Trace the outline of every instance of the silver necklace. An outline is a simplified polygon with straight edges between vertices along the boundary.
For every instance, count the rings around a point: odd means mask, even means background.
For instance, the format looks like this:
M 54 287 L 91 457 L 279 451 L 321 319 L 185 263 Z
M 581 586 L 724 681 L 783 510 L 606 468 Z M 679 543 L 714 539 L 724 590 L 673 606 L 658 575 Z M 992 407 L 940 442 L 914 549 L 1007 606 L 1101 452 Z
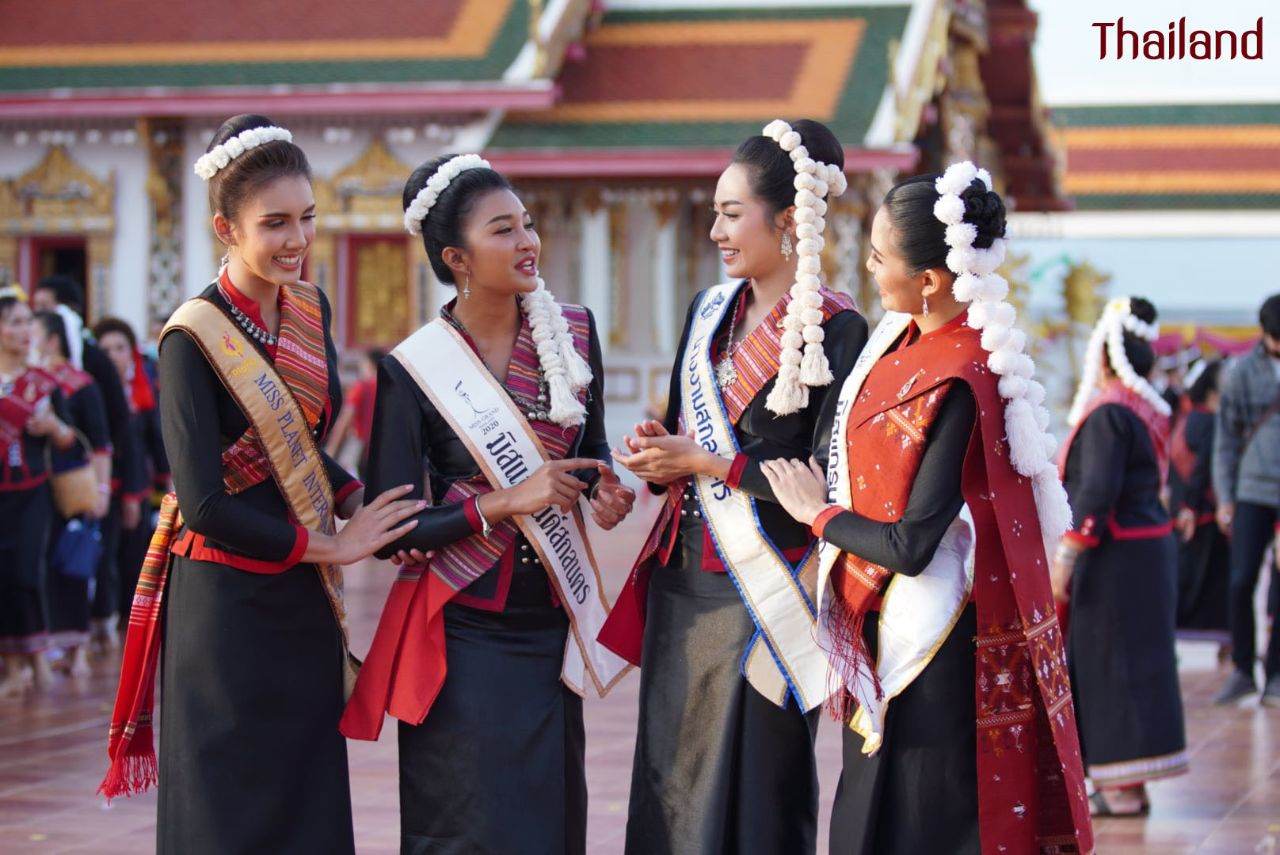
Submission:
M 277 336 L 270 333 L 238 308 L 231 300 L 224 290 L 222 295 L 227 303 L 233 318 L 249 337 L 260 343 L 270 347 L 276 346 L 278 341 Z
M 730 326 L 723 355 L 714 368 L 717 385 L 722 389 L 727 389 L 736 382 L 738 376 L 732 358 L 737 348 L 739 343 L 734 342 L 734 335 L 736 324 L 737 308 L 736 305 L 731 316 Z

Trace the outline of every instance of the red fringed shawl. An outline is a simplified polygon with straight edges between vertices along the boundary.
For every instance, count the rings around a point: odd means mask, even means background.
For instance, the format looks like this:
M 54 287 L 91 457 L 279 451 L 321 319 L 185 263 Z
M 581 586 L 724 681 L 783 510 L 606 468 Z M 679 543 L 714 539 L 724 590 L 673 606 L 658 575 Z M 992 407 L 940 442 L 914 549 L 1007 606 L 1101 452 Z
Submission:
M 963 462 L 962 491 L 977 529 L 974 596 L 979 634 L 975 642 L 977 755 L 980 837 L 984 853 L 1090 853 L 1094 847 L 1062 634 L 1055 614 L 1044 547 L 1030 480 L 1013 470 L 1005 437 L 1004 406 L 977 332 L 960 322 L 946 326 L 912 345 L 887 354 L 873 367 L 851 412 L 847 437 L 855 510 L 882 521 L 896 519 L 908 501 L 927 431 L 947 387 L 957 380 L 967 383 L 975 395 L 979 415 Z M 889 574 L 883 569 L 854 558 L 836 565 L 832 616 L 846 625 L 833 628 L 833 638 L 849 638 L 875 604 Z

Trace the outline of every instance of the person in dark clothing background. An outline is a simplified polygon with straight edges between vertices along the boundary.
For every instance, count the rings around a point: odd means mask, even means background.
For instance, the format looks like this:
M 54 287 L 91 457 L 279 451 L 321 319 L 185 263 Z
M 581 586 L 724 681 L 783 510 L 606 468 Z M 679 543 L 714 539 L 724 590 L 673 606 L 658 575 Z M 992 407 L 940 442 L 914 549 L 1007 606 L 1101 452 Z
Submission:
M 1258 315 L 1262 336 L 1256 347 L 1231 367 L 1221 386 L 1221 400 L 1216 418 L 1213 451 L 1213 485 L 1217 498 L 1217 524 L 1231 539 L 1230 621 L 1235 669 L 1215 699 L 1218 704 L 1231 704 L 1257 691 L 1255 676 L 1255 627 L 1253 599 L 1264 555 L 1280 528 L 1280 294 L 1273 294 L 1263 304 Z M 1262 704 L 1280 705 L 1280 633 L 1272 631 L 1265 655 Z M 1278 575 L 1273 571 L 1270 575 L 1274 586 Z

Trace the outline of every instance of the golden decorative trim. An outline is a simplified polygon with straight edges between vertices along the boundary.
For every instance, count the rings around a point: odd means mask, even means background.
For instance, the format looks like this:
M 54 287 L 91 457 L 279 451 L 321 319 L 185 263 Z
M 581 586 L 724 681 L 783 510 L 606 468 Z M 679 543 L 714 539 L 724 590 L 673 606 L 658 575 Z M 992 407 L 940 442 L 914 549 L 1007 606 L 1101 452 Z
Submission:
M 1280 125 L 1206 126 L 1175 126 L 1140 126 L 1064 128 L 1057 132 L 1061 140 L 1070 150 L 1093 149 L 1154 148 L 1158 149 L 1207 148 L 1217 149 L 1234 147 L 1261 148 L 1280 146 Z
M 1235 193 L 1251 194 L 1280 193 L 1280 171 L 1228 171 L 1196 170 L 1180 171 L 1171 168 L 1159 170 L 1120 172 L 1068 172 L 1063 181 L 1063 190 L 1069 194 L 1168 194 L 1181 193 L 1204 194 Z
M 402 230 L 403 212 L 401 200 L 404 183 L 413 168 L 391 152 L 380 138 L 375 137 L 357 158 L 327 179 L 317 178 L 312 181 L 318 213 L 318 231 L 327 233 L 342 232 L 382 232 Z
M 468 0 L 459 12 L 450 31 L 440 37 L 375 39 L 171 42 L 89 45 L 73 44 L 0 48 L 0 66 L 47 67 L 92 65 L 189 64 L 203 63 L 220 64 L 243 62 L 325 62 L 359 60 L 380 61 L 391 60 L 476 59 L 486 56 L 510 9 L 514 0 Z

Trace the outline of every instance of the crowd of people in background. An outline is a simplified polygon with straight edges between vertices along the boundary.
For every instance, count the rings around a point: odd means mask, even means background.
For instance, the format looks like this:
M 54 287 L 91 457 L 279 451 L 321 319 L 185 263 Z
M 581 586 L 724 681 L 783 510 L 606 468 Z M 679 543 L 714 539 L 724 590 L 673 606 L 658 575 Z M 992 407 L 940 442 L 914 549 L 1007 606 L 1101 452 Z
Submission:
M 104 317 L 90 329 L 84 322 L 84 291 L 77 281 L 62 275 L 41 279 L 29 295 L 17 285 L 0 289 L 0 411 L 4 424 L 5 457 L 0 478 L 0 502 L 11 507 L 0 530 L 0 552 L 4 557 L 0 583 L 0 647 L 5 663 L 0 696 L 47 688 L 58 670 L 74 677 L 89 673 L 91 652 L 110 653 L 119 647 L 143 557 L 154 526 L 155 496 L 168 490 L 168 464 L 160 437 L 154 360 L 143 355 L 136 332 L 121 318 Z

